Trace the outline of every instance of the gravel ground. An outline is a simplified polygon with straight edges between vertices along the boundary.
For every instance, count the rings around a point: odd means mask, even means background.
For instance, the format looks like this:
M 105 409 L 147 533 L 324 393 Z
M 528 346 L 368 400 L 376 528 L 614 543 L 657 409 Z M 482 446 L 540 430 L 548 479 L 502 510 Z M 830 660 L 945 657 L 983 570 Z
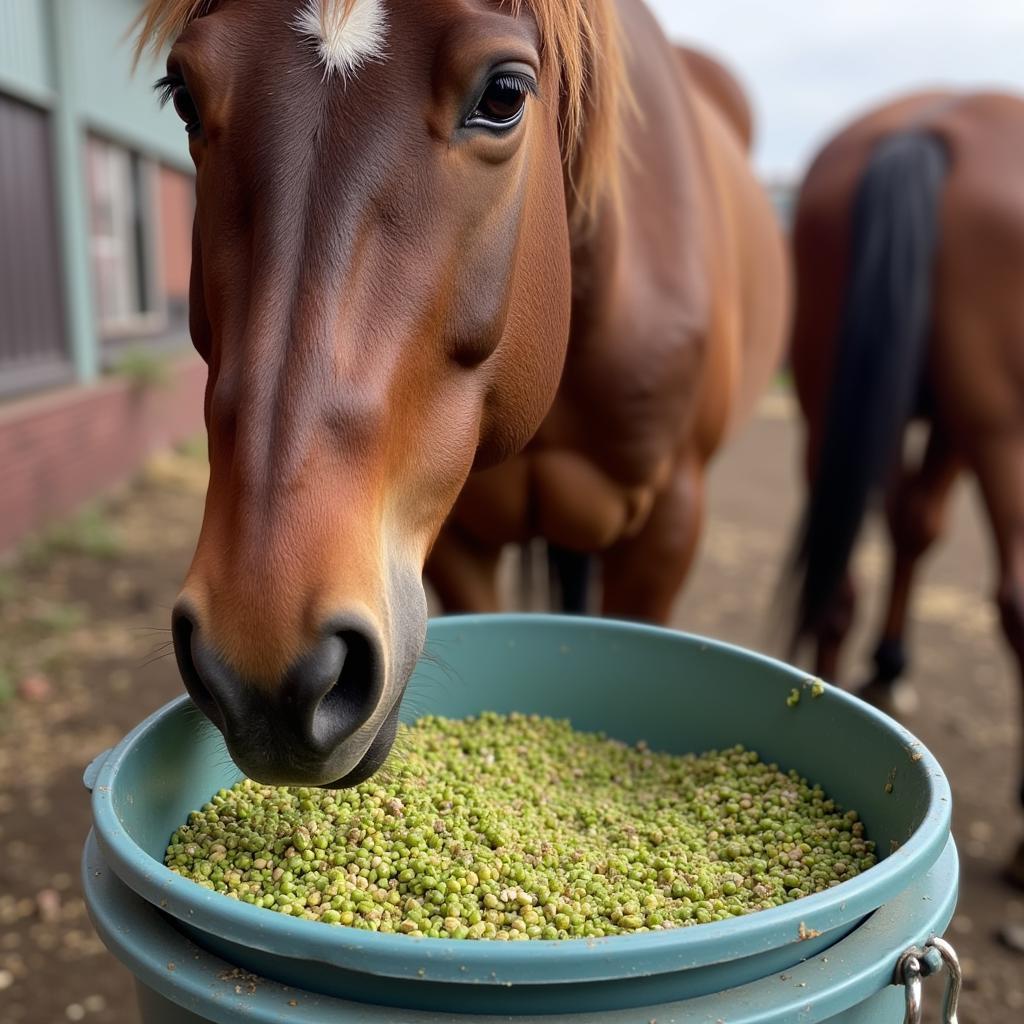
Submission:
M 83 1020 L 99 1024 L 135 1024 L 131 978 L 104 951 L 88 924 L 77 878 L 78 858 L 89 821 L 88 802 L 80 781 L 83 766 L 149 712 L 180 692 L 180 683 L 165 647 L 168 611 L 188 561 L 201 515 L 204 467 L 193 455 L 156 459 L 137 482 L 43 543 L 0 575 L 0 1024 L 50 1024 Z M 913 708 L 905 721 L 943 761 L 955 792 L 955 830 L 963 860 L 962 897 L 950 935 L 962 955 L 966 978 L 960 1022 L 1002 1024 L 1024 1019 L 1024 956 L 999 946 L 994 933 L 1002 921 L 1024 922 L 1024 898 L 998 881 L 998 872 L 1024 825 L 1014 800 L 1020 698 L 987 595 L 991 588 L 988 542 L 974 497 L 966 485 L 957 496 L 950 537 L 929 563 L 917 596 L 914 633 Z M 713 469 L 709 522 L 694 578 L 676 613 L 676 625 L 755 647 L 771 649 L 773 638 L 765 626 L 778 564 L 798 505 L 796 430 L 785 399 L 776 394 Z M 870 536 L 857 563 L 864 590 L 862 612 L 845 670 L 854 682 L 864 670 L 887 555 L 879 535 Z M 938 982 L 926 987 L 927 1019 L 937 1022 Z

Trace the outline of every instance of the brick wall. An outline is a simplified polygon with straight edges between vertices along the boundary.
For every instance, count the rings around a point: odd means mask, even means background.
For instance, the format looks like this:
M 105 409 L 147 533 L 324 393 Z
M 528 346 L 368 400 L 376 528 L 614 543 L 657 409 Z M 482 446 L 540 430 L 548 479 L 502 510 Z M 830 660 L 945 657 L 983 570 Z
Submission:
M 149 453 L 193 436 L 203 429 L 202 406 L 207 367 L 191 354 L 171 364 L 167 382 L 140 389 L 126 378 L 110 379 L 90 388 L 74 388 L 0 406 L 0 552 L 7 550 L 31 532 L 133 475 Z

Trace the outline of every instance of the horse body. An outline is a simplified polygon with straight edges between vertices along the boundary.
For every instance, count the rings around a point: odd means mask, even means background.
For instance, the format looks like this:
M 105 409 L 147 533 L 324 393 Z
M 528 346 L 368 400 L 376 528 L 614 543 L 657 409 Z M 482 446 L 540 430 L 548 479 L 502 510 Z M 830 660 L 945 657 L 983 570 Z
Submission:
M 798 287 L 792 354 L 794 381 L 807 428 L 808 510 L 820 499 L 836 442 L 829 440 L 829 423 L 841 401 L 860 410 L 860 428 L 853 434 L 865 459 L 873 442 L 879 449 L 881 471 L 868 485 L 884 496 L 894 551 L 888 605 L 875 653 L 875 673 L 862 692 L 873 701 L 892 707 L 894 686 L 907 668 L 905 634 L 913 580 L 920 559 L 942 533 L 949 493 L 964 470 L 976 476 L 990 521 L 997 566 L 996 598 L 1005 635 L 1024 677 L 1024 304 L 1024 190 L 1024 100 L 1006 94 L 929 92 L 904 98 L 860 118 L 826 146 L 808 172 L 798 203 L 794 230 Z M 928 287 L 920 354 L 906 368 L 909 401 L 898 410 L 875 389 L 845 396 L 837 365 L 845 358 L 840 346 L 868 348 L 870 340 L 843 331 L 857 311 L 849 308 L 860 272 L 855 236 L 885 230 L 885 218 L 880 211 L 874 224 L 858 223 L 858 196 L 885 146 L 902 145 L 941 151 L 943 167 L 934 202 L 934 236 L 920 283 Z M 854 616 L 855 587 L 847 564 L 860 516 L 842 538 L 827 524 L 809 548 L 806 516 L 798 568 L 804 592 L 796 636 L 815 640 L 818 674 L 835 678 L 841 646 Z M 927 427 L 927 442 L 919 458 L 904 452 L 904 429 L 915 418 Z M 888 216 L 895 217 L 923 186 L 907 179 L 903 193 L 893 193 Z M 887 274 L 908 256 L 905 250 L 874 253 Z M 870 439 L 873 424 L 895 413 L 893 436 Z M 908 301 L 905 294 L 887 297 L 860 295 L 861 304 Z M 815 591 L 825 599 L 807 598 L 807 579 L 818 578 Z M 911 337 L 891 337 L 891 346 L 912 345 Z M 1024 881 L 1024 847 L 1016 869 Z
M 705 58 L 672 47 L 640 0 L 620 3 L 636 116 L 627 116 L 621 153 L 622 217 L 607 197 L 590 231 L 574 240 L 572 260 L 573 300 L 569 345 L 561 383 L 551 410 L 525 452 L 500 466 L 471 475 L 428 562 L 426 571 L 447 610 L 496 610 L 496 566 L 502 546 L 541 537 L 557 547 L 602 556 L 603 613 L 665 621 L 689 566 L 699 534 L 704 468 L 726 434 L 749 411 L 776 364 L 784 336 L 788 294 L 785 257 L 775 217 L 748 164 L 741 92 L 724 71 Z M 690 69 L 716 86 L 705 95 Z

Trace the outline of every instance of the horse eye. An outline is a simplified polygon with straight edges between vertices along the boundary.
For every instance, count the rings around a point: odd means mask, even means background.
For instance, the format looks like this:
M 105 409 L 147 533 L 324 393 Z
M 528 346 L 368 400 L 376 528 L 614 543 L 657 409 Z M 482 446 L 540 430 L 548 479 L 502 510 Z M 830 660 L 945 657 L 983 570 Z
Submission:
M 199 115 L 195 103 L 187 89 L 184 85 L 179 85 L 174 90 L 171 96 L 172 103 L 176 112 L 185 125 L 186 129 L 190 134 L 199 127 Z
M 502 74 L 494 77 L 489 81 L 472 114 L 466 122 L 467 126 L 480 126 L 502 130 L 511 128 L 521 120 L 525 107 L 527 95 L 535 90 L 535 86 L 532 80 L 520 75 Z
M 160 95 L 161 106 L 170 101 L 176 112 L 185 125 L 187 132 L 191 135 L 200 128 L 200 119 L 197 107 L 188 89 L 180 78 L 173 75 L 168 75 L 157 82 L 155 87 Z

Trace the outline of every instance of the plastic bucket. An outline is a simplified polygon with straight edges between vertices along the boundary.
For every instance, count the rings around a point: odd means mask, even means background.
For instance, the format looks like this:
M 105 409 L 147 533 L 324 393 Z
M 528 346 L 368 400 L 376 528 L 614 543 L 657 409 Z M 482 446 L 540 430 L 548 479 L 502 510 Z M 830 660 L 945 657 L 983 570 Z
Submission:
M 677 930 L 583 941 L 507 943 L 432 940 L 335 928 L 266 912 L 201 888 L 165 869 L 160 860 L 167 838 L 189 811 L 238 778 L 218 735 L 182 698 L 144 722 L 88 771 L 95 827 L 84 861 L 87 901 L 101 936 L 140 979 L 146 1024 L 188 1018 L 167 1016 L 161 1002 L 190 1008 L 200 1020 L 441 1021 L 455 1015 L 549 1016 L 592 1021 L 678 1020 L 777 1021 L 900 1021 L 902 994 L 890 984 L 900 952 L 945 928 L 955 904 L 957 864 L 949 832 L 950 792 L 941 769 L 925 748 L 894 721 L 832 687 L 814 699 L 804 673 L 741 649 L 652 627 L 546 616 L 492 616 L 436 620 L 430 627 L 428 652 L 411 685 L 417 707 L 456 717 L 486 709 L 534 712 L 571 718 L 576 726 L 678 752 L 743 744 L 823 785 L 843 805 L 857 807 L 883 858 L 873 869 L 828 891 L 759 914 Z M 252 973 L 259 983 L 232 981 L 235 968 Z M 795 686 L 803 696 L 794 708 L 785 700 Z

